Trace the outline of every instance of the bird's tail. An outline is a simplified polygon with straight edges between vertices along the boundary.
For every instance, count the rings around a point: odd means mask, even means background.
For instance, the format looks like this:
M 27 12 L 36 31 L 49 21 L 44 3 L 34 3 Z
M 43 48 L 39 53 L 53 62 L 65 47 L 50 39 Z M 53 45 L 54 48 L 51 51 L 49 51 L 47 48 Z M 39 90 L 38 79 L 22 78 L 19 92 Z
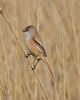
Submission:
M 45 63 L 46 63 L 49 70 L 51 74 L 53 79 L 55 80 L 55 76 L 51 69 L 51 65 L 50 65 L 48 60 L 47 57 L 43 57 L 42 59 L 44 62 Z

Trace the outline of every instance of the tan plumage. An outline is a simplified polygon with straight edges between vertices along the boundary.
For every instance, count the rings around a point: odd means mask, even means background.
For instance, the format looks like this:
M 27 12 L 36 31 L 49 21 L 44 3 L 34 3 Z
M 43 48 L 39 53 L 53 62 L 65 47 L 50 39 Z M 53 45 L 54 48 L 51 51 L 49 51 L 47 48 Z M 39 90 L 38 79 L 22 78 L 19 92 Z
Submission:
M 36 56 L 43 56 L 43 54 L 46 58 L 47 57 L 43 44 L 39 34 L 38 35 L 37 29 L 33 26 L 27 26 L 29 27 L 25 28 L 24 32 L 26 33 L 26 45 L 30 53 L 31 53 Z
M 38 60 L 33 69 L 35 69 L 35 67 L 39 61 L 39 60 L 43 60 L 47 65 L 51 73 L 53 78 L 54 78 L 54 76 L 50 66 L 48 62 L 46 53 L 44 48 L 43 43 L 40 36 L 37 31 L 37 29 L 33 26 L 32 25 L 27 27 L 22 31 L 25 32 L 26 36 L 26 45 L 31 55 L 32 55 L 38 59 L 36 60 Z

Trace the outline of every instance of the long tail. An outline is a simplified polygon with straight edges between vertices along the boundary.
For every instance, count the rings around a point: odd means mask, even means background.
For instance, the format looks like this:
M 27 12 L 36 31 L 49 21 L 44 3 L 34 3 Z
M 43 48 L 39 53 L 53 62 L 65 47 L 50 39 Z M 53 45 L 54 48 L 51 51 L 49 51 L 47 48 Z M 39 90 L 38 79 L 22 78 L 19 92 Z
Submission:
M 51 69 L 51 67 L 48 61 L 47 57 L 43 57 L 42 60 L 46 63 L 49 70 L 51 74 L 53 79 L 55 80 L 55 76 Z

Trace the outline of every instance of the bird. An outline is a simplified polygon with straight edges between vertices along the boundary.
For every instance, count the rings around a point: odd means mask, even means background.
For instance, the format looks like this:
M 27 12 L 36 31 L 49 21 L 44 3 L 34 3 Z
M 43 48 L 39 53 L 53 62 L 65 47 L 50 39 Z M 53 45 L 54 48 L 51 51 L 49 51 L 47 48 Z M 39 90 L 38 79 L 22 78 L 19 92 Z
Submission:
M 24 56 L 27 58 L 31 55 L 35 58 L 37 59 L 37 61 L 33 68 L 32 69 L 33 71 L 36 67 L 36 66 L 40 60 L 44 61 L 47 65 L 53 77 L 54 77 L 53 73 L 51 69 L 51 65 L 50 67 L 49 63 L 47 59 L 47 56 L 46 51 L 44 47 L 43 42 L 40 36 L 38 30 L 37 32 L 37 28 L 33 25 L 30 25 L 26 27 L 22 30 L 25 34 L 26 38 L 26 46 L 29 52 L 27 55 Z
M 25 32 L 26 38 L 26 44 L 27 48 L 29 51 L 29 52 L 26 57 L 29 57 L 31 55 L 37 59 L 37 63 L 35 65 L 33 69 L 35 69 L 36 66 L 39 61 L 42 60 L 42 57 L 47 57 L 47 55 L 43 45 L 43 43 L 39 34 L 35 26 L 31 25 L 29 26 L 28 26 L 22 31 Z

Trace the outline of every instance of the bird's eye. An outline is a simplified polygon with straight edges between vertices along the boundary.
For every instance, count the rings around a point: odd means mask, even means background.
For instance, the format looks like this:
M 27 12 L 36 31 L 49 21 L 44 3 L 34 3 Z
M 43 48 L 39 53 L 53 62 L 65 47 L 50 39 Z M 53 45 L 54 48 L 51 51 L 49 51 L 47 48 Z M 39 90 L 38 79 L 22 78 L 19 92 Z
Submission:
M 29 31 L 29 28 L 26 28 L 26 31 Z

